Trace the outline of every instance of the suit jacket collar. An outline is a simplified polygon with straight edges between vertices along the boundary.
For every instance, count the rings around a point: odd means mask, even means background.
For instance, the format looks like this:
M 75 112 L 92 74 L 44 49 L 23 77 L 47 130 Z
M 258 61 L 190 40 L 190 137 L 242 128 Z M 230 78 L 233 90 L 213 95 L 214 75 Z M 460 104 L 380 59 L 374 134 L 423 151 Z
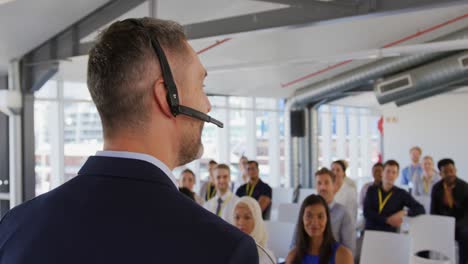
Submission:
M 177 190 L 175 185 L 163 171 L 153 164 L 149 162 L 141 160 L 116 157 L 94 156 L 90 156 L 78 173 L 78 175 L 113 177 L 117 177 L 126 178 L 130 180 L 140 180 L 153 182 L 157 182 L 158 184 L 167 185 Z

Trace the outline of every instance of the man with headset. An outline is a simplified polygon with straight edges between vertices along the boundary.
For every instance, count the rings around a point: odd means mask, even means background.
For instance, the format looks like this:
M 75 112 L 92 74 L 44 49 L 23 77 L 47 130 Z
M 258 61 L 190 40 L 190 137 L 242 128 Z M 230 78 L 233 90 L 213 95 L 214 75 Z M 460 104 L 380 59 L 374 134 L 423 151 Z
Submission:
M 90 52 L 88 66 L 88 87 L 101 118 L 104 136 L 104 150 L 89 158 L 74 178 L 61 186 L 13 209 L 5 216 L 0 225 L 0 263 L 25 264 L 89 263 L 258 263 L 258 257 L 254 242 L 251 238 L 196 204 L 179 193 L 171 170 L 200 157 L 203 151 L 201 136 L 204 122 L 210 122 L 222 127 L 222 123 L 206 115 L 211 107 L 202 86 L 207 73 L 193 49 L 189 45 L 180 25 L 174 22 L 148 18 L 115 22 L 100 35 Z

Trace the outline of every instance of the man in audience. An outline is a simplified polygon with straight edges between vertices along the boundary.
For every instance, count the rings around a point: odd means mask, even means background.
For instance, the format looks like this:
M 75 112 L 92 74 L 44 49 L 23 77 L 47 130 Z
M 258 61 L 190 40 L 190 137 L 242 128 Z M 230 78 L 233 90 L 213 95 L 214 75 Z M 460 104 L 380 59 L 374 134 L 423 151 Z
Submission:
M 422 150 L 419 146 L 415 146 L 410 149 L 410 156 L 412 163 L 403 169 L 401 175 L 401 184 L 404 185 L 409 185 L 416 176 L 423 173 L 423 169 L 420 163 L 420 158 L 422 154 Z
M 259 169 L 257 161 L 248 161 L 248 173 L 249 181 L 241 186 L 237 189 L 236 193 L 237 197 L 248 196 L 252 197 L 258 201 L 262 210 L 262 216 L 264 220 L 268 220 L 271 208 L 272 190 L 270 186 L 262 181 L 259 177 Z
M 234 206 L 238 199 L 238 197 L 232 193 L 229 187 L 231 177 L 230 174 L 230 169 L 228 165 L 224 164 L 220 164 L 215 167 L 213 171 L 214 175 L 214 179 L 216 190 L 216 195 L 207 202 L 204 206 L 206 209 L 217 215 L 226 221 L 232 224 L 232 214 L 234 210 Z
M 365 230 L 372 230 L 392 232 L 397 232 L 403 221 L 404 215 L 415 216 L 425 213 L 424 207 L 413 198 L 409 193 L 402 189 L 394 186 L 394 182 L 398 176 L 399 164 L 393 160 L 389 160 L 384 164 L 384 168 L 381 186 L 370 186 L 368 190 L 364 203 L 364 214 L 366 221 Z M 409 207 L 409 212 L 404 211 L 404 207 Z
M 441 215 L 454 217 L 456 221 L 455 234 L 456 239 L 459 245 L 459 259 L 461 264 L 465 264 L 468 263 L 468 184 L 457 176 L 457 172 L 454 161 L 451 159 L 443 159 L 438 162 L 438 167 L 442 180 L 435 184 L 432 190 L 431 199 L 431 214 Z
M 202 181 L 200 191 L 200 197 L 201 197 L 206 201 L 210 200 L 212 198 L 216 195 L 216 190 L 214 180 L 214 169 L 217 165 L 217 162 L 213 160 L 210 160 L 208 166 L 209 177 L 206 181 Z
M 315 173 L 315 178 L 316 188 L 319 195 L 323 197 L 329 206 L 330 212 L 332 231 L 335 239 L 353 252 L 354 255 L 356 240 L 356 233 L 354 223 L 348 211 L 343 205 L 334 201 L 335 193 L 335 181 L 336 179 L 334 173 L 326 168 L 323 168 Z
M 374 180 L 375 181 L 366 183 L 362 188 L 360 194 L 360 207 L 363 208 L 365 196 L 366 196 L 368 188 L 371 186 L 378 186 L 380 185 L 382 181 L 383 165 L 381 162 L 378 162 L 374 164 L 372 168 L 372 175 Z

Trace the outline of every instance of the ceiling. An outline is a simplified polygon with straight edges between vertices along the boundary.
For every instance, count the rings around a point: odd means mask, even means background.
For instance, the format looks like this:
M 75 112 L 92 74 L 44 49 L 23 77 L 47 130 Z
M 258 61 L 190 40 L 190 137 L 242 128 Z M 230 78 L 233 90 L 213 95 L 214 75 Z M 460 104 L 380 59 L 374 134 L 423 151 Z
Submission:
M 340 73 L 372 61 L 360 60 L 319 73 L 313 74 L 336 64 L 340 61 L 337 57 L 355 52 L 379 48 L 387 44 L 468 13 L 468 4 L 455 6 L 436 8 L 420 11 L 392 13 L 363 16 L 304 25 L 193 40 L 189 41 L 196 51 L 200 51 L 222 40 L 226 41 L 205 51 L 199 55 L 209 74 L 205 84 L 208 93 L 234 95 L 283 98 L 291 96 L 298 89 L 319 81 L 329 79 Z M 0 5 L 0 33 L 9 37 L 0 39 L 0 72 L 5 71 L 9 60 L 20 56 L 107 1 L 77 1 L 38 0 L 32 1 L 18 0 L 8 4 Z M 285 5 L 245 0 L 205 0 L 195 1 L 173 0 L 159 0 L 155 9 L 159 17 L 178 21 L 185 24 L 268 10 L 284 8 Z M 60 65 L 62 78 L 74 81 L 86 81 L 86 57 L 77 57 L 66 61 L 62 61 Z M 468 26 L 468 17 L 411 39 L 399 45 L 409 45 L 424 42 Z M 137 17 L 150 15 L 149 5 L 145 3 L 121 17 Z M 96 36 L 95 32 L 81 41 L 90 41 Z M 9 20 L 4 16 L 9 14 Z M 186 7 L 181 10 L 180 5 Z M 314 76 L 306 78 L 309 74 Z

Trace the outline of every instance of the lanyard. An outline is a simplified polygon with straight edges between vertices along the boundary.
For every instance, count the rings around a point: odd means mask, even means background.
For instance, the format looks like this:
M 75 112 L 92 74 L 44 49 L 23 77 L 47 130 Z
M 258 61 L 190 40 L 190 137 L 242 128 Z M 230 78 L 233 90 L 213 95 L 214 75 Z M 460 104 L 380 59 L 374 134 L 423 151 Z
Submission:
M 208 185 L 207 191 L 206 196 L 207 194 L 207 200 L 210 200 L 216 193 L 216 187 L 215 189 L 213 185 L 213 189 L 214 190 L 210 191 L 211 187 L 211 182 L 209 182 Z
M 379 198 L 379 214 L 380 214 L 385 206 L 389 199 L 392 195 L 392 192 L 391 192 L 387 195 L 383 201 L 382 200 L 382 193 L 380 189 L 379 190 L 379 194 L 378 192 Z
M 256 186 L 256 184 L 252 186 L 251 187 L 249 183 L 247 183 L 246 190 L 246 194 L 251 197 L 252 197 L 253 192 Z
M 427 178 L 423 176 L 424 191 L 427 195 L 429 192 L 429 187 L 431 180 L 432 182 L 432 176 L 431 178 Z
M 219 212 L 218 215 L 219 216 L 221 217 L 223 210 L 226 205 L 230 200 L 232 198 L 232 194 L 229 194 L 227 198 L 223 201 Z M 213 210 L 216 214 L 216 209 L 217 205 L 216 202 L 213 207 Z

